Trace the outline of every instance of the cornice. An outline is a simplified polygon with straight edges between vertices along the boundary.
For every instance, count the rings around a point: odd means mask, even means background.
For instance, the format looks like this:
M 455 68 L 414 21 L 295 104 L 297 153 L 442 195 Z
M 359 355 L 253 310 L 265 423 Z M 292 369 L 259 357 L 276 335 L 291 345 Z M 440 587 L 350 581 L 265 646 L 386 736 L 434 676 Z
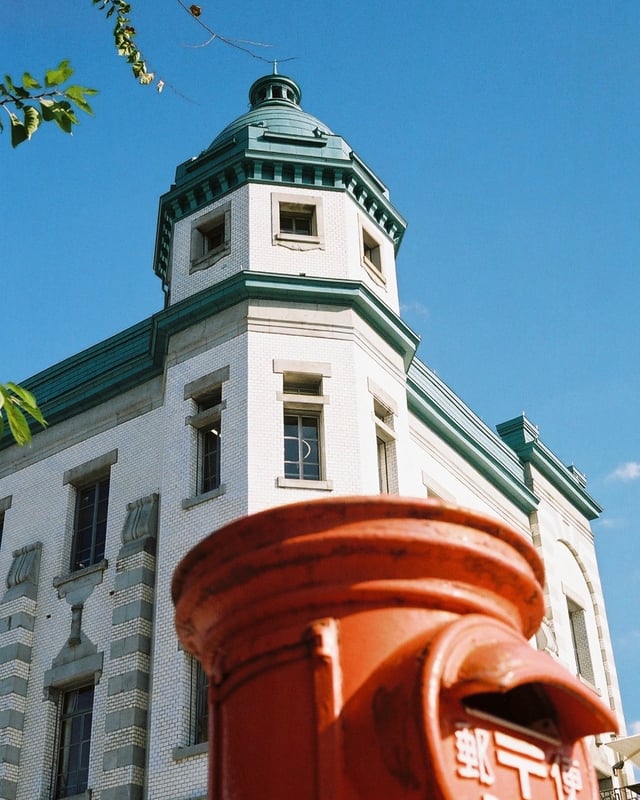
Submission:
M 521 416 L 497 425 L 498 433 L 505 443 L 509 445 L 523 462 L 532 464 L 551 484 L 556 490 L 590 521 L 599 517 L 603 509 L 585 490 L 585 477 L 574 468 L 565 466 L 549 448 L 540 440 L 538 430 L 525 416 Z
M 363 284 L 357 281 L 303 277 L 245 271 L 163 310 L 126 330 L 63 361 L 24 381 L 23 385 L 36 395 L 41 409 L 50 426 L 83 412 L 162 374 L 171 336 L 242 301 L 267 300 L 299 305 L 304 304 L 350 307 L 401 356 L 406 369 L 413 358 L 420 338 L 390 309 L 386 306 Z M 13 444 L 7 431 L 0 442 L 1 449 Z M 39 428 L 35 423 L 31 430 L 36 436 Z
M 367 216 L 393 242 L 396 254 L 407 226 L 406 221 L 390 203 L 388 190 L 353 150 L 344 147 L 344 140 L 333 134 L 318 138 L 288 135 L 274 140 L 274 134 L 257 126 L 249 126 L 225 142 L 178 167 L 175 184 L 160 198 L 153 270 L 161 279 L 165 288 L 168 284 L 168 271 L 174 222 L 194 213 L 247 183 L 257 183 L 332 191 L 341 191 L 349 193 Z M 269 149 L 277 144 L 282 145 L 276 151 Z M 285 142 L 291 145 L 287 150 Z
M 525 484 L 522 466 L 512 450 L 434 373 L 418 359 L 414 359 L 408 371 L 407 388 L 409 409 L 480 473 L 487 480 L 525 513 L 529 514 L 537 508 L 538 500 Z

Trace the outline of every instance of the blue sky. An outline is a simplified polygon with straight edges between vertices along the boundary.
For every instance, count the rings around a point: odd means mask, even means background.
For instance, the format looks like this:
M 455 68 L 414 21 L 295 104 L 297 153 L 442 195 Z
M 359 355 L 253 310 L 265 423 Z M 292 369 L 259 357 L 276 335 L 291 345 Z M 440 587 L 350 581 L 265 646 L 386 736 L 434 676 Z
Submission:
M 640 727 L 640 613 L 640 428 L 638 424 L 640 284 L 640 4 L 635 2 L 530 2 L 401 0 L 393 5 L 339 0 L 300 4 L 246 0 L 237 4 L 201 3 L 205 22 L 223 35 L 272 43 L 263 56 L 285 60 L 280 69 L 301 83 L 304 107 L 342 135 L 389 186 L 393 202 L 410 223 L 398 261 L 403 317 L 422 337 L 419 354 L 491 427 L 525 411 L 547 445 L 567 464 L 573 463 L 588 476 L 588 490 L 606 509 L 594 528 L 628 725 Z M 112 48 L 109 22 L 88 0 L 53 4 L 38 0 L 4 0 L 0 5 L 0 72 L 38 74 L 70 57 L 79 84 L 99 88 L 94 118 L 84 117 L 73 138 L 48 128 L 13 152 L 6 129 L 0 137 L 1 380 L 22 379 L 160 310 L 163 296 L 151 268 L 158 198 L 171 185 L 176 165 L 205 148 L 224 125 L 246 110 L 248 85 L 271 67 L 218 41 L 201 48 L 207 36 L 174 0 L 131 0 L 138 41 L 165 91 L 137 86 Z

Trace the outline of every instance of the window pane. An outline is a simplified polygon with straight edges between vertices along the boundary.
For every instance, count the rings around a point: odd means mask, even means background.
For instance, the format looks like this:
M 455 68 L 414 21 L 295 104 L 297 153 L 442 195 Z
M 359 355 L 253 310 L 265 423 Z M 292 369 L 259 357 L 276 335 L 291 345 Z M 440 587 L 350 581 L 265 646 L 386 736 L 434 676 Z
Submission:
M 208 428 L 210 429 L 201 431 L 201 447 L 202 451 L 201 455 L 202 461 L 201 492 L 212 491 L 220 486 L 220 443 L 221 439 L 220 420 L 218 420 Z
M 313 234 L 313 223 L 315 211 L 315 207 L 311 205 L 305 205 L 305 206 L 293 208 L 280 207 L 280 231 L 284 233 L 308 236 Z
M 315 416 L 287 414 L 284 417 L 284 465 L 286 478 L 320 480 L 320 455 L 318 435 L 319 423 L 319 418 Z
M 58 750 L 58 761 L 56 781 L 56 798 L 63 798 L 84 792 L 87 787 L 93 701 L 93 686 L 69 691 L 64 694 L 61 704 L 60 735 Z
M 285 438 L 284 445 L 284 454 L 285 462 L 297 462 L 299 459 L 299 443 L 297 438 Z
M 76 513 L 74 525 L 74 533 L 71 569 L 79 569 L 101 561 L 104 557 L 108 511 L 109 478 L 105 477 L 88 486 L 77 489 Z
M 208 679 L 201 665 L 197 659 L 192 658 L 191 682 L 192 696 L 192 743 L 196 744 L 208 741 Z

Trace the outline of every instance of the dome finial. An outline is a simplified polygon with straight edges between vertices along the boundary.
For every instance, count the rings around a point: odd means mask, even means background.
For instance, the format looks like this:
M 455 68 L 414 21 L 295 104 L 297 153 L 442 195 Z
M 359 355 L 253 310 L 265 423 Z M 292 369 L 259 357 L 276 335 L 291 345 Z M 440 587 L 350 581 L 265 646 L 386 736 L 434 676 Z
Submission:
M 271 75 L 264 76 L 253 83 L 249 91 L 249 101 L 252 109 L 261 105 L 284 105 L 300 107 L 301 91 L 297 83 L 292 79 L 286 76 L 278 74 L 278 61 L 272 61 L 273 71 Z

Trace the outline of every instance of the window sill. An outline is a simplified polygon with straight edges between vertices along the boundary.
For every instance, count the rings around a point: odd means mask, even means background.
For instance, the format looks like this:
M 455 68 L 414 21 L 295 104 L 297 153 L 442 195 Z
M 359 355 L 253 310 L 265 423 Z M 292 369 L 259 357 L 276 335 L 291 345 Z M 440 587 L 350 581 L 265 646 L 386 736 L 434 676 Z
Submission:
M 382 272 L 375 264 L 365 257 L 363 257 L 362 264 L 368 273 L 377 284 L 383 287 L 386 287 L 387 283 L 385 276 Z
M 108 562 L 105 558 L 100 561 L 85 568 L 76 570 L 66 575 L 54 577 L 53 581 L 53 585 L 58 591 L 59 598 L 63 598 L 72 591 L 83 588 L 92 588 L 102 583 L 103 575 L 104 570 L 108 567 Z
M 324 249 L 324 244 L 321 238 L 317 236 L 311 235 L 276 233 L 274 236 L 274 244 L 289 248 L 290 249 L 299 250 Z
M 65 796 L 62 800 L 91 800 L 92 794 L 92 789 L 88 789 L 83 792 L 79 794 L 75 794 L 70 796 Z
M 205 255 L 191 261 L 189 269 L 189 274 L 207 269 L 215 264 L 230 253 L 230 246 L 227 244 L 209 252 Z
M 203 755 L 208 753 L 208 742 L 203 742 L 195 745 L 185 746 L 178 746 L 173 748 L 172 755 L 174 761 L 179 761 L 191 757 Z
M 333 481 L 298 479 L 279 477 L 277 479 L 277 487 L 282 488 L 309 489 L 324 491 L 333 491 Z
M 205 493 L 203 493 L 191 498 L 187 498 L 183 499 L 181 505 L 183 510 L 189 509 L 204 502 L 214 499 L 224 494 L 226 490 L 225 484 L 222 484 L 215 489 Z

